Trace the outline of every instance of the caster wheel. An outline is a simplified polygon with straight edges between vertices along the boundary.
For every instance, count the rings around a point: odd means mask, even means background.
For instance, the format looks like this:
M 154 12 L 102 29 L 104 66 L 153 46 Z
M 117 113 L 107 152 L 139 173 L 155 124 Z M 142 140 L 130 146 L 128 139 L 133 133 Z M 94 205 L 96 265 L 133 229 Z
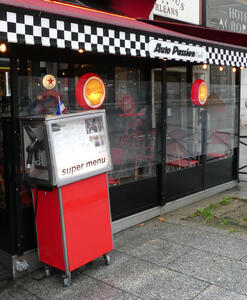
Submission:
M 45 276 L 48 277 L 50 276 L 50 270 L 49 269 L 45 269 Z
M 52 269 L 50 268 L 52 267 L 46 266 L 45 269 L 45 275 L 46 277 L 50 277 Z
M 69 277 L 65 277 L 64 280 L 64 285 L 65 287 L 69 287 L 71 283 L 71 279 Z
M 110 263 L 110 256 L 106 254 L 104 256 L 105 264 L 108 266 Z

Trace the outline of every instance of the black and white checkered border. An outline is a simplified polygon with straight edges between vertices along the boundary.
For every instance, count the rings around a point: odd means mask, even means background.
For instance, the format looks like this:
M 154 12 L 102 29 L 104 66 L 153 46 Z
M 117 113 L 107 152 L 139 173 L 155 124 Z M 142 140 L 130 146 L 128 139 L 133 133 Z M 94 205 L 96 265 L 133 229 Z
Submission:
M 91 51 L 101 53 L 146 57 L 150 57 L 149 46 L 149 41 L 156 38 L 151 36 L 147 33 L 143 34 L 122 29 L 117 30 L 109 28 L 80 23 L 63 21 L 54 18 L 40 17 L 35 15 L 12 12 L 2 10 L 0 13 L 0 40 L 12 43 L 17 43 L 31 45 L 39 45 L 47 47 L 68 48 L 75 50 L 82 49 L 86 51 Z M 205 46 L 209 56 L 207 63 L 214 64 L 240 66 L 247 67 L 247 53 L 219 48 Z M 187 44 L 183 42 L 173 41 L 160 37 L 159 40 L 181 44 Z M 186 45 L 197 46 L 190 43 Z M 182 61 L 189 61 L 185 59 Z
M 53 46 L 59 48 L 70 48 L 76 50 L 81 48 L 87 51 L 95 51 L 101 53 L 106 53 L 123 55 L 140 56 L 145 57 L 149 56 L 147 46 L 149 41 L 147 35 L 126 32 L 122 30 L 115 30 L 102 27 L 69 22 L 41 17 L 40 18 L 32 15 L 21 15 L 14 12 L 0 12 L 0 39 L 12 43 L 20 43 L 30 45 L 40 45 L 48 47 Z
M 243 51 L 239 51 L 230 49 L 226 49 L 213 47 L 207 47 L 207 51 L 209 56 L 208 60 L 209 64 L 226 65 L 230 66 L 245 67 L 247 66 L 247 53 Z

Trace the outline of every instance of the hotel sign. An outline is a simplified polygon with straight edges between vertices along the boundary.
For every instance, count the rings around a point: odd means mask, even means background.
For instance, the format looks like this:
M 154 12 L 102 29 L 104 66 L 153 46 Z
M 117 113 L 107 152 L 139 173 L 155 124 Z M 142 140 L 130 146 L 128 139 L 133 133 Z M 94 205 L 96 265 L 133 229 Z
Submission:
M 208 54 L 205 48 L 180 44 L 163 41 L 155 40 L 151 40 L 149 43 L 149 48 L 150 56 L 153 57 L 158 57 L 162 59 L 166 58 L 191 61 L 194 62 L 204 62 L 208 59 Z
M 178 21 L 181 21 L 194 24 L 196 25 L 200 25 L 201 23 L 201 1 L 199 0 L 156 0 L 155 4 L 152 11 L 150 15 L 150 19 L 155 19 L 155 16 L 158 16 L 166 18 L 174 19 Z
M 247 0 L 239 0 L 235 1 L 231 0 L 207 0 L 206 17 L 206 26 L 209 27 L 228 31 L 242 33 L 247 34 Z

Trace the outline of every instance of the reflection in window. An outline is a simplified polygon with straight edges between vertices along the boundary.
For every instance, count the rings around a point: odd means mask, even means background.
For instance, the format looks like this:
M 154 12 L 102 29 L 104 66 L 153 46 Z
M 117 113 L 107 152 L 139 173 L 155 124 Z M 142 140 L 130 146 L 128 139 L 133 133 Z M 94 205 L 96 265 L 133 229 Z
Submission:
M 109 68 L 105 68 L 101 66 L 82 64 L 74 64 L 26 61 L 19 61 L 19 81 L 20 115 L 55 114 L 57 109 L 58 98 L 62 100 L 66 108 L 66 112 L 74 112 L 82 110 L 75 97 L 75 89 L 78 79 L 83 75 L 89 73 L 97 73 L 102 79 L 106 88 L 106 99 L 102 108 L 106 109 L 106 114 L 108 123 L 112 157 L 114 169 L 109 175 L 109 183 L 114 185 L 150 177 L 156 176 L 156 166 L 160 159 L 158 159 L 156 145 L 157 142 L 156 135 L 159 128 L 156 124 L 158 120 L 157 113 L 157 100 L 153 98 L 152 92 L 161 90 L 161 82 L 154 81 L 141 81 L 141 70 L 137 68 L 129 68 L 117 67 L 109 72 Z M 46 75 L 53 75 L 47 78 L 56 82 L 53 88 L 49 89 L 44 85 L 43 81 Z
M 189 83 L 185 83 L 182 79 L 186 73 L 186 68 L 167 68 L 167 75 L 168 80 L 167 87 L 167 129 L 166 148 L 167 172 L 175 171 L 198 166 L 203 162 L 203 156 L 206 155 L 207 162 L 211 162 L 217 159 L 224 159 L 233 156 L 233 149 L 236 145 L 236 127 L 235 123 L 236 107 L 236 97 L 235 74 L 229 66 L 219 70 L 219 66 L 207 66 L 207 68 L 201 65 L 193 66 L 193 72 L 192 81 L 199 79 L 204 80 L 208 86 L 208 98 L 206 103 L 202 106 L 195 106 L 191 100 L 190 93 L 192 85 Z
M 151 83 L 147 81 L 140 81 L 140 70 L 131 68 L 115 68 L 115 102 L 106 106 L 109 127 L 111 146 L 111 150 L 114 169 L 109 176 L 109 180 L 110 184 L 115 185 L 150 177 L 156 176 L 157 153 L 156 146 L 156 125 L 154 128 L 152 120 Z

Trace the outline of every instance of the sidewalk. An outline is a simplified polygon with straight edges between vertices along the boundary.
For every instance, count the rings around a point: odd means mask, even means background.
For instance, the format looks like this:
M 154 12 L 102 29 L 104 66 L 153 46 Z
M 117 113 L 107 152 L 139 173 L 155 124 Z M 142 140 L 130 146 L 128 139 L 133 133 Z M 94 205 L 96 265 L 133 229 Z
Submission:
M 247 184 L 241 184 L 238 188 L 233 189 L 165 215 L 160 218 L 155 218 L 140 225 L 135 226 L 114 235 L 114 250 L 111 254 L 111 262 L 109 266 L 105 266 L 103 257 L 72 273 L 72 283 L 70 287 L 64 289 L 61 275 L 58 271 L 49 278 L 45 278 L 43 271 L 37 271 L 17 281 L 0 291 L 0 299 L 114 299 L 118 300 L 133 299 L 194 299 L 198 300 L 215 299 L 234 299 L 238 300 L 247 299 L 247 234 L 234 233 L 182 220 L 180 218 L 192 212 L 199 207 L 205 207 L 214 201 L 219 201 L 223 196 L 247 197 Z
M 184 299 L 207 300 L 247 300 L 247 234 L 223 230 L 180 219 L 200 208 L 207 207 L 210 203 L 219 201 L 227 196 L 247 199 L 247 183 L 241 183 L 238 187 L 190 205 L 123 231 L 114 235 L 114 251 L 110 254 L 111 260 L 109 267 L 104 264 L 104 259 L 100 258 L 72 273 L 72 284 L 67 289 L 63 287 L 62 273 L 57 271 L 49 278 L 44 277 L 44 271 L 40 270 L 28 275 L 24 278 L 11 283 L 8 287 L 0 290 L 0 299 L 89 299 L 94 300 L 99 299 L 116 300 L 155 299 L 180 300 Z M 241 147 L 241 161 L 247 161 L 247 148 Z M 247 175 L 242 175 L 242 179 L 247 180 Z M 247 133 L 247 128 L 243 128 L 243 134 Z

